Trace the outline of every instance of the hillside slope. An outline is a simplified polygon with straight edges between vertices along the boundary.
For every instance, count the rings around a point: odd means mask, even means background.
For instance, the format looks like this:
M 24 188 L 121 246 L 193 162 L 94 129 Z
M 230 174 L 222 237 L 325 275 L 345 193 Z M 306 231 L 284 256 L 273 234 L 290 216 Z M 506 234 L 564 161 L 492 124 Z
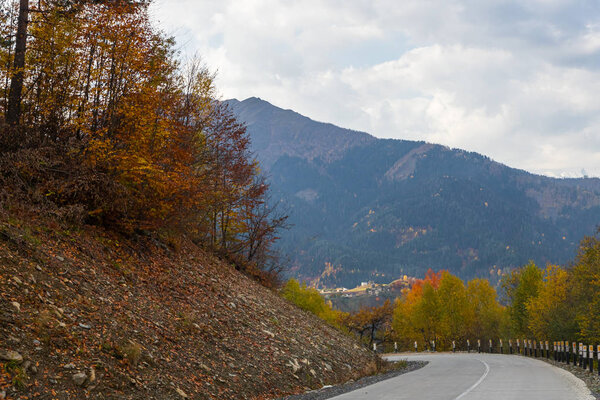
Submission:
M 302 311 L 232 268 L 185 241 L 176 252 L 151 237 L 140 236 L 133 240 L 126 240 L 97 228 L 70 230 L 57 224 L 41 222 L 33 215 L 18 219 L 0 215 L 0 359 L 0 394 L 4 391 L 8 399 L 43 398 L 66 399 L 268 399 L 358 377 L 375 371 L 377 362 L 371 353 L 312 315 Z
M 348 144 L 336 145 L 344 137 L 353 138 L 357 133 L 310 120 L 291 111 L 284 111 L 262 100 L 253 98 L 243 101 L 229 101 L 236 115 L 248 125 L 248 132 L 259 144 L 252 146 L 258 157 L 273 160 L 267 172 L 276 198 L 286 205 L 294 228 L 281 236 L 280 248 L 291 257 L 295 276 L 328 286 L 353 286 L 368 280 L 388 282 L 404 274 L 422 276 L 428 268 L 447 269 L 463 278 L 488 277 L 493 281 L 508 270 L 533 260 L 542 266 L 549 262 L 562 264 L 571 260 L 583 235 L 592 235 L 600 221 L 600 179 L 555 179 L 508 167 L 479 154 L 422 142 L 370 138 L 359 142 L 348 139 Z M 315 147 L 323 147 L 337 157 L 321 157 L 306 149 L 305 140 Z M 264 132 L 269 132 L 279 146 L 264 147 Z M 301 131 L 313 134 L 296 134 L 299 120 L 306 121 Z M 331 137 L 340 139 L 333 144 Z

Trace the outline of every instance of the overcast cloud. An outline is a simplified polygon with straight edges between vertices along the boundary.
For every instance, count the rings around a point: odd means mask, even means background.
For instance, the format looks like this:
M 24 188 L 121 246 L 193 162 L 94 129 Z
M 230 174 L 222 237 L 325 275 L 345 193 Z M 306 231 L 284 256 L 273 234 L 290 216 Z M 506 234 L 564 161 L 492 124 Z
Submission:
M 155 17 L 169 34 L 175 35 L 184 55 L 201 55 L 211 69 L 218 70 L 218 88 L 224 98 L 260 97 L 282 108 L 290 108 L 314 119 L 368 132 L 378 137 L 423 140 L 478 152 L 511 166 L 552 176 L 581 176 L 583 169 L 589 176 L 600 176 L 600 0 L 550 0 L 297 0 L 158 0 L 153 9 Z

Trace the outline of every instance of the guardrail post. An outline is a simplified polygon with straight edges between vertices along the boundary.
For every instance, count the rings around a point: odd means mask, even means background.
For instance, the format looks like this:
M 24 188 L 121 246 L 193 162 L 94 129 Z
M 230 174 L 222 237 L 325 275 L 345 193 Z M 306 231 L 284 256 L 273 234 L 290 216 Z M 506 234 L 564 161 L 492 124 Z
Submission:
M 512 339 L 509 339 L 509 354 L 513 354 L 512 341 Z
M 549 359 L 549 343 L 546 339 L 545 343 L 546 353 L 546 359 Z
M 579 366 L 580 368 L 583 367 L 584 360 L 583 359 L 583 344 L 581 343 L 580 342 L 578 346 L 579 354 Z
M 600 375 L 600 345 L 597 346 L 596 358 L 598 362 L 598 375 Z
M 576 342 L 573 342 L 572 344 L 573 366 L 577 366 L 577 346 Z
M 544 348 L 546 351 L 546 358 L 548 358 L 548 341 L 546 340 L 542 342 L 542 357 L 544 357 Z
M 470 342 L 467 338 L 467 352 L 470 353 Z
M 589 345 L 588 348 L 589 367 L 590 374 L 591 373 L 593 373 L 594 364 L 593 351 L 593 345 Z
M 563 355 L 562 352 L 562 348 L 561 341 L 559 341 L 557 342 L 558 354 L 558 361 L 560 362 L 564 361 L 562 359 Z
M 499 344 L 500 354 L 503 354 L 503 344 L 502 339 L 499 339 Z
M 521 354 L 520 344 L 520 340 L 518 339 L 516 339 L 517 345 L 517 354 Z
M 559 360 L 560 362 L 564 362 L 564 341 L 560 341 L 559 344 Z
M 554 361 L 557 361 L 558 357 L 557 352 L 557 345 L 555 340 L 553 343 L 553 357 Z
M 570 348 L 569 341 L 566 341 L 565 344 L 565 350 L 566 362 L 568 366 L 570 363 Z
M 478 351 L 478 353 L 481 353 L 481 343 L 479 338 L 477 341 Z

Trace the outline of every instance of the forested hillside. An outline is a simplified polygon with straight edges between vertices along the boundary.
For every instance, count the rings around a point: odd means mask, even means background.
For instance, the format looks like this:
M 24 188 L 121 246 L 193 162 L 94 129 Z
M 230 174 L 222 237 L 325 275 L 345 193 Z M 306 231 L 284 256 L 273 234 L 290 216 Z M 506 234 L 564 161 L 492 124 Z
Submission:
M 500 164 L 482 155 L 422 142 L 377 139 L 355 132 L 315 122 L 290 111 L 282 110 L 260 99 L 252 98 L 242 102 L 228 101 L 235 113 L 246 123 L 253 142 L 252 148 L 259 158 L 269 159 L 271 166 L 267 172 L 275 194 L 288 208 L 292 230 L 283 233 L 280 248 L 292 258 L 292 275 L 328 286 L 353 286 L 363 281 L 389 282 L 403 274 L 422 276 L 428 268 L 449 270 L 465 279 L 484 277 L 496 282 L 501 275 L 532 260 L 541 265 L 568 262 L 584 235 L 592 235 L 600 221 L 600 179 L 556 179 L 535 175 Z M 323 149 L 320 154 L 306 150 L 306 141 Z M 265 132 L 269 132 L 269 139 L 278 146 L 266 145 Z

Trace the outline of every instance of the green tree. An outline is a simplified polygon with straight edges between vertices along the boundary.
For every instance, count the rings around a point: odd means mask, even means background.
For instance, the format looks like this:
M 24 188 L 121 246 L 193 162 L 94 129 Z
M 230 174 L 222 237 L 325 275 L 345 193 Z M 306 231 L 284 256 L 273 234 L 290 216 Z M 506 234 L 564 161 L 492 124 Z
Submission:
M 504 277 L 501 283 L 501 286 L 504 292 L 504 297 L 508 302 L 508 310 L 512 329 L 514 334 L 518 336 L 528 336 L 532 334 L 529 328 L 529 314 L 527 308 L 530 299 L 537 296 L 542 284 L 543 275 L 541 270 L 532 262 L 518 270 L 514 271 Z
M 335 326 L 339 326 L 340 312 L 333 310 L 330 306 L 316 289 L 308 287 L 304 281 L 301 285 L 296 279 L 290 279 L 284 286 L 281 291 L 282 296 L 300 308 L 314 314 L 318 317 Z

